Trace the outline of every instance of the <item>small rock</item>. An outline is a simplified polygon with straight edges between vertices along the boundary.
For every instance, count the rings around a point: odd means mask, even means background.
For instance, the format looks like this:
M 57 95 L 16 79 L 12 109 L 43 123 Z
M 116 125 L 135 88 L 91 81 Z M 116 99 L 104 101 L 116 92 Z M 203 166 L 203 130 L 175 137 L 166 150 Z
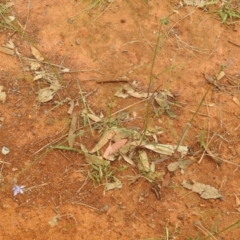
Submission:
M 8 148 L 4 146 L 2 149 L 2 153 L 3 155 L 7 155 L 10 151 L 9 148 Z

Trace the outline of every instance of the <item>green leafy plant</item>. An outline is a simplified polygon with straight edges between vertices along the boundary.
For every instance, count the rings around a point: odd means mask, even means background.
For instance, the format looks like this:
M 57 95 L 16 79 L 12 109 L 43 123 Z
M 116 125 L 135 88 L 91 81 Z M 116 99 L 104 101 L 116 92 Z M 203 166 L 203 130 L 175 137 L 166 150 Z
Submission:
M 108 166 L 97 165 L 95 164 L 91 164 L 91 168 L 92 168 L 88 173 L 89 178 L 91 179 L 95 187 L 97 185 L 109 183 L 119 181 L 117 177 L 115 176 L 116 172 L 122 171 L 126 169 L 126 167 L 124 166 L 118 168 L 114 168 L 108 165 Z

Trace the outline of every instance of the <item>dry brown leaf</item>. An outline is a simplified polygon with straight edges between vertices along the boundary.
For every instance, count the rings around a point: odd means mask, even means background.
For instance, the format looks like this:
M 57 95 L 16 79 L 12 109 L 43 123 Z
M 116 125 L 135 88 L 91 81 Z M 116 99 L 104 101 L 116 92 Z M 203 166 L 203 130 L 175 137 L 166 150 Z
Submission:
M 0 45 L 0 52 L 10 55 L 14 55 L 14 51 L 8 48 L 2 47 Z
M 14 16 L 8 16 L 7 18 L 12 22 L 17 18 Z
M 135 166 L 135 164 L 131 158 L 124 154 L 121 155 L 124 160 L 128 163 L 133 166 Z
M 147 144 L 142 147 L 144 147 L 155 152 L 166 155 L 173 155 L 175 147 L 176 146 L 170 145 L 159 144 L 153 143 L 155 144 Z
M 68 135 L 68 143 L 69 147 L 73 147 L 76 137 L 75 130 L 76 132 L 77 126 L 77 120 L 78 118 L 76 114 L 73 114 L 70 127 Z
M 32 46 L 31 47 L 31 51 L 33 55 L 38 61 L 42 62 L 44 59 L 44 58 L 40 52 L 39 51 L 39 50 Z
M 126 138 L 130 138 L 128 137 L 132 138 L 135 132 L 132 130 L 124 128 L 122 128 L 114 126 L 115 127 L 110 128 L 115 131 L 115 134 L 113 138 L 113 141 L 116 142 L 120 140 Z
M 91 151 L 89 151 L 89 153 L 93 153 L 98 151 L 99 150 L 111 139 L 112 139 L 115 134 L 115 131 L 111 130 L 107 130 L 103 135 L 99 141 Z
M 128 140 L 126 139 L 122 139 L 120 140 L 117 142 L 116 142 L 113 144 L 110 143 L 108 147 L 105 151 L 103 155 L 104 156 L 102 157 L 107 159 L 111 156 L 123 146 L 127 143 Z
M 152 93 L 144 93 L 136 92 L 134 88 L 132 86 L 128 85 L 124 85 L 123 88 L 118 90 L 115 94 L 115 96 L 123 98 L 128 98 L 126 97 L 131 96 L 137 98 L 147 98 L 147 97 L 152 95 Z
M 162 110 L 162 113 L 165 109 L 169 109 L 167 94 L 164 92 L 159 92 L 161 93 L 157 93 L 159 94 L 154 97 L 156 98 L 154 98 L 157 103 Z
M 15 46 L 11 39 L 6 43 L 7 44 L 3 47 L 7 47 L 6 48 L 14 50 Z
M 109 182 L 105 184 L 105 190 L 107 191 L 115 189 L 119 189 L 122 188 L 122 184 L 120 180 L 118 180 L 112 183 L 109 183 Z
M 93 121 L 97 123 L 98 122 L 102 121 L 103 120 L 99 117 L 93 114 L 87 114 L 88 117 Z
M 48 101 L 52 100 L 55 93 L 55 91 L 49 87 L 45 87 L 47 88 L 40 89 L 38 92 L 38 95 L 37 100 L 42 103 L 48 102 Z
M 103 158 L 93 155 L 92 155 L 85 153 L 85 159 L 87 163 L 91 164 L 100 165 L 107 166 L 111 163 L 108 161 L 103 159 Z
M 37 73 L 37 75 L 33 78 L 33 82 L 34 81 L 44 78 L 45 74 L 44 76 L 44 73 L 40 72 L 41 73 Z
M 222 71 L 217 75 L 217 81 L 221 80 L 225 75 L 225 73 L 226 72 Z
M 71 71 L 70 70 L 69 68 L 65 68 L 61 70 L 62 73 L 66 73 Z
M 131 142 L 129 141 L 118 151 L 122 154 L 125 155 L 129 155 L 129 154 L 131 150 Z
M 155 171 L 155 162 L 151 162 L 150 167 L 150 171 L 154 173 Z
M 144 93 L 134 92 L 129 92 L 131 93 L 128 92 L 129 95 L 136 98 L 147 98 L 148 97 L 148 93 Z
M 34 71 L 38 70 L 41 66 L 38 62 L 31 62 L 30 65 L 31 70 Z M 36 80 L 35 78 L 34 80 Z
M 170 172 L 172 172 L 178 170 L 179 168 L 183 170 L 185 170 L 188 166 L 192 164 L 194 162 L 191 160 L 179 160 L 174 162 L 173 162 L 169 164 L 168 165 L 167 167 Z
M 173 163 L 168 164 L 167 169 L 168 167 L 168 171 L 173 172 L 179 169 L 179 162 L 177 161 L 175 162 L 171 162 Z
M 50 84 L 50 88 L 55 91 L 59 90 L 61 87 L 60 82 L 59 84 L 58 80 L 55 80 Z
M 187 180 L 183 180 L 182 185 L 186 188 L 192 190 L 192 192 L 195 192 L 200 194 L 201 198 L 206 199 L 211 199 L 222 198 L 223 196 L 219 193 L 217 189 L 209 185 L 205 185 L 205 184 L 194 181 L 191 182 L 193 183 L 189 183 Z
M 148 172 L 150 171 L 150 167 L 148 157 L 146 152 L 142 150 L 140 151 L 139 152 L 139 159 L 140 163 L 138 165 L 139 169 L 143 171 Z

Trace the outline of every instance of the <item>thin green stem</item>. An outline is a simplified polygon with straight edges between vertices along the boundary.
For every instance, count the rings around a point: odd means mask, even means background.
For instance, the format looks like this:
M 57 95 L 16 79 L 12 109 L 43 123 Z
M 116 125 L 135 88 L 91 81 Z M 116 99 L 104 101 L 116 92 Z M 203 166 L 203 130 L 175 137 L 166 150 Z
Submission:
M 186 126 L 179 142 L 178 143 L 177 147 L 175 151 L 176 152 L 184 139 L 194 119 L 199 110 L 203 103 L 208 93 L 212 86 L 213 85 L 209 85 L 208 89 L 207 90 L 201 100 L 201 101 L 198 106 L 192 117 L 189 122 L 188 122 Z
M 148 93 L 147 98 L 149 98 L 151 88 L 153 84 L 153 81 L 154 77 L 153 72 L 157 56 L 158 52 L 158 50 L 162 47 L 166 40 L 167 36 L 166 37 L 159 46 L 159 42 L 160 43 L 162 27 L 168 23 L 169 19 L 173 13 L 167 17 L 163 19 L 161 19 L 158 31 L 157 41 L 156 42 L 156 46 L 154 50 L 154 53 L 152 62 L 150 71 L 150 75 L 148 87 Z M 143 131 L 139 145 L 141 145 L 142 142 L 144 137 L 146 134 L 149 118 L 150 109 L 151 99 L 149 99 L 147 103 L 146 110 L 145 120 L 144 124 Z

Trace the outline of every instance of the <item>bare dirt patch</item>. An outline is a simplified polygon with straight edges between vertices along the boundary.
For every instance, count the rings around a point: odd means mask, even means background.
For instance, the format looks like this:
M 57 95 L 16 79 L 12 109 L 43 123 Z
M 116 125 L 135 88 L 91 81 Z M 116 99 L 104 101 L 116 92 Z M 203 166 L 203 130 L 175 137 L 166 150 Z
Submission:
M 6 100 L 0 99 L 0 148 L 10 153 L 0 155 L 0 181 L 1 187 L 0 210 L 1 214 L 0 239 L 202 239 L 214 233 L 214 239 L 238 239 L 240 235 L 237 223 L 228 231 L 220 232 L 239 220 L 240 191 L 239 182 L 240 150 L 239 146 L 240 126 L 239 68 L 240 34 L 237 4 L 228 5 L 223 1 L 199 7 L 182 4 L 177 1 L 106 1 L 104 6 L 99 5 L 88 11 L 89 3 L 63 0 L 43 1 L 13 1 L 8 13 L 3 13 L 1 21 L 6 22 L 6 16 L 14 16 L 15 20 L 9 23 L 13 30 L 1 25 L 0 44 L 14 54 L 0 50 L 0 80 L 1 92 L 6 94 Z M 214 187 L 220 196 L 207 199 L 181 185 L 185 179 L 192 185 L 194 181 Z M 179 143 L 188 149 L 186 153 L 175 152 L 169 155 L 146 149 L 147 144 L 158 148 L 160 144 L 176 147 Z M 114 131 L 119 139 L 109 138 L 106 145 L 96 151 L 91 151 L 108 130 Z M 111 148 L 123 138 L 133 145 L 125 154 Z M 118 159 L 107 162 L 113 153 L 118 154 Z M 176 170 L 169 169 L 169 163 L 178 163 Z M 116 97 L 116 92 L 121 92 L 126 98 Z M 32 53 L 31 47 L 35 47 L 39 52 Z M 73 131 L 69 139 L 70 126 Z M 115 132 L 121 128 L 121 135 Z M 111 141 L 111 147 L 105 152 Z M 158 39 L 159 48 L 155 47 Z M 76 117 L 75 125 L 72 119 Z

